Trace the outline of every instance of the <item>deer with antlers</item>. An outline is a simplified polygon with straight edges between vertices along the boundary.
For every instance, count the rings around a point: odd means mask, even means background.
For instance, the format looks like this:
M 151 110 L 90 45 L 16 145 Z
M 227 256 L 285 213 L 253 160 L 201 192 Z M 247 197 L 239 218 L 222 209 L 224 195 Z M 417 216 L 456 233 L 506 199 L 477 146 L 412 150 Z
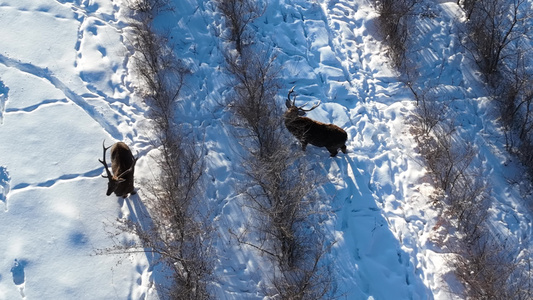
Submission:
M 122 142 L 118 142 L 109 147 L 105 147 L 105 140 L 103 143 L 103 160 L 98 160 L 104 165 L 107 176 L 103 175 L 101 176 L 108 179 L 108 188 L 106 194 L 108 197 L 114 192 L 117 196 L 125 198 L 130 194 L 132 195 L 136 194 L 134 187 L 134 169 L 137 159 L 133 155 L 128 146 Z M 109 169 L 106 160 L 106 151 L 111 147 L 111 163 L 112 173 Z
M 307 110 L 303 108 L 307 103 L 299 107 L 295 105 L 296 96 L 291 100 L 290 96 L 294 91 L 294 87 L 292 87 L 287 96 L 286 105 L 288 109 L 284 115 L 284 119 L 285 125 L 290 133 L 296 137 L 302 143 L 302 150 L 305 151 L 308 144 L 311 144 L 318 147 L 326 147 L 329 152 L 331 157 L 336 157 L 339 147 L 342 152 L 346 154 L 346 148 L 347 134 L 345 130 L 333 124 L 326 124 L 304 117 L 305 113 L 314 109 L 320 105 L 320 101 Z

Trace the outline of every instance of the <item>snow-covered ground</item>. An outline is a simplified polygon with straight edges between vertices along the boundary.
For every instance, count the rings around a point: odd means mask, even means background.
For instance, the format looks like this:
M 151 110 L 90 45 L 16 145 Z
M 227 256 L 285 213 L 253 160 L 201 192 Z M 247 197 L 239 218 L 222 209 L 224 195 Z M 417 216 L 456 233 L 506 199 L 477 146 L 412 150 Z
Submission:
M 128 218 L 143 209 L 142 179 L 151 179 L 149 128 L 144 105 L 132 90 L 137 81 L 127 67 L 133 49 L 129 45 L 126 12 L 122 0 L 0 0 L 0 229 L 0 299 L 157 299 L 158 275 L 150 258 L 144 253 L 121 255 L 96 255 L 114 245 L 107 232 L 117 218 Z M 282 104 L 289 88 L 295 84 L 299 103 L 321 100 L 323 104 L 309 114 L 311 118 L 343 127 L 349 133 L 348 154 L 331 158 L 325 149 L 309 146 L 305 157 L 328 182 L 320 188 L 324 205 L 330 213 L 323 228 L 336 243 L 326 258 L 332 267 L 339 291 L 345 299 L 455 299 L 461 288 L 445 262 L 446 252 L 434 243 L 440 216 L 427 197 L 434 191 L 405 122 L 415 104 L 411 93 L 399 82 L 390 66 L 376 26 L 376 14 L 368 0 L 318 1 L 296 0 L 271 0 L 263 16 L 252 25 L 259 41 L 272 48 L 283 70 L 281 74 L 286 89 L 278 96 Z M 230 113 L 220 105 L 228 91 L 221 50 L 224 22 L 212 1 L 174 0 L 175 10 L 164 12 L 156 21 L 157 27 L 169 32 L 176 55 L 191 68 L 177 116 L 197 133 L 205 148 L 205 199 L 215 215 L 213 222 L 218 231 L 214 243 L 217 253 L 213 291 L 217 299 L 262 299 L 261 285 L 268 282 L 259 252 L 239 245 L 227 231 L 242 228 L 248 219 L 236 187 L 243 178 L 238 144 L 231 132 Z M 488 179 L 493 185 L 493 219 L 503 233 L 517 237 L 526 249 L 531 231 L 530 215 L 521 206 L 520 196 L 504 180 L 517 169 L 501 164 L 508 159 L 496 149 L 503 149 L 483 87 L 476 80 L 467 58 L 456 41 L 454 21 L 462 15 L 454 0 L 430 4 L 434 14 L 418 24 L 425 35 L 421 40 L 421 83 L 428 78 L 448 92 L 465 138 L 476 143 Z M 97 159 L 101 157 L 104 138 L 107 145 L 122 140 L 140 155 L 135 174 L 140 193 L 125 200 L 105 196 L 106 180 L 100 177 L 104 170 Z
M 143 150 L 143 139 L 138 132 L 145 121 L 142 105 L 133 99 L 126 78 L 129 51 L 123 42 L 125 23 L 120 21 L 121 10 L 118 3 L 111 1 L 0 1 L 0 138 L 0 241 L 0 299 L 141 299 L 151 284 L 142 276 L 149 266 L 145 254 L 129 256 L 97 255 L 98 250 L 113 247 L 112 242 L 107 236 L 104 224 L 110 224 L 121 215 L 122 200 L 105 196 L 106 180 L 100 177 L 104 169 L 97 159 L 102 157 L 102 140 L 109 145 L 115 140 L 123 140 L 137 150 Z

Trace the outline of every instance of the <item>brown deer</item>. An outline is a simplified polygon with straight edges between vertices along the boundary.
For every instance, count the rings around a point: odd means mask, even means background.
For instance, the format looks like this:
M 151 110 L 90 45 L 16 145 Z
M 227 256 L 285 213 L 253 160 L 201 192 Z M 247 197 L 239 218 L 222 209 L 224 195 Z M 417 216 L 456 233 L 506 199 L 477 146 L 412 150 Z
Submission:
M 130 194 L 132 195 L 136 194 L 134 187 L 134 169 L 137 159 L 133 155 L 128 146 L 122 142 L 118 142 L 109 147 L 105 147 L 105 139 L 103 145 L 103 160 L 98 160 L 104 165 L 107 176 L 101 175 L 105 178 L 108 178 L 108 188 L 106 194 L 108 197 L 114 192 L 117 196 L 125 198 Z M 112 173 L 109 169 L 106 160 L 106 151 L 111 147 L 111 161 Z
M 303 116 L 307 112 L 311 111 L 320 105 L 320 101 L 314 105 L 309 109 L 302 109 L 307 103 L 298 107 L 295 104 L 296 97 L 295 96 L 291 102 L 290 96 L 294 91 L 294 87 L 292 87 L 288 94 L 286 105 L 288 109 L 285 113 L 284 116 L 285 125 L 290 133 L 294 135 L 302 144 L 302 151 L 306 150 L 307 144 L 311 144 L 318 147 L 326 147 L 329 152 L 331 157 L 336 157 L 339 147 L 342 152 L 346 154 L 346 149 L 347 133 L 341 128 L 333 124 L 327 124 L 319 122 Z

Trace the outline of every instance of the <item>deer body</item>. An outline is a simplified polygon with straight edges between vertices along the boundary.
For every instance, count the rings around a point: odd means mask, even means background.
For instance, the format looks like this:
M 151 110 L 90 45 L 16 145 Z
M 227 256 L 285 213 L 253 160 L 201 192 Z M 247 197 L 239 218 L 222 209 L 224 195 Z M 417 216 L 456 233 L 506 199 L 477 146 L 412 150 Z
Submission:
M 295 98 L 291 103 L 290 98 L 290 94 L 294 91 L 294 86 L 289 92 L 286 102 L 287 110 L 284 115 L 285 125 L 290 133 L 294 135 L 302 144 L 302 150 L 305 151 L 308 144 L 311 144 L 318 147 L 326 147 L 329 152 L 331 157 L 336 157 L 339 148 L 344 153 L 346 153 L 346 149 L 347 133 L 341 128 L 333 124 L 327 124 L 302 116 L 307 112 L 312 110 L 320 105 L 320 101 L 310 109 L 305 109 L 301 108 L 305 105 L 299 107 L 295 106 Z
M 107 175 L 107 176 L 101 175 L 105 178 L 108 178 L 108 188 L 106 194 L 108 196 L 114 192 L 117 196 L 125 198 L 130 194 L 135 194 L 134 185 L 134 169 L 137 159 L 135 158 L 126 144 L 122 142 L 118 142 L 107 148 L 103 145 L 103 160 L 98 160 L 104 165 Z M 112 172 L 110 172 L 105 159 L 106 150 L 111 148 L 111 168 Z

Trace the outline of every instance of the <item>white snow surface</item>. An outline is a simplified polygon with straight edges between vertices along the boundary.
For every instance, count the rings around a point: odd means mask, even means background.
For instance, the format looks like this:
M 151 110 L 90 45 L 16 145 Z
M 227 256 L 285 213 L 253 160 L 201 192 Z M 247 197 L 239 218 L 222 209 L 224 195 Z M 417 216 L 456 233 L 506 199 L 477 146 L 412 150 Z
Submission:
M 125 2 L 118 0 L 0 0 L 0 229 L 0 300 L 25 299 L 160 299 L 156 287 L 162 277 L 148 253 L 119 255 L 97 254 L 113 245 L 107 230 L 119 218 L 133 218 L 143 207 L 142 181 L 153 177 L 151 133 L 145 105 L 132 88 L 138 83 L 128 66 L 133 49 L 128 43 L 128 22 Z M 341 299 L 459 299 L 460 286 L 445 261 L 449 253 L 439 245 L 441 217 L 428 197 L 434 191 L 406 123 L 415 103 L 412 95 L 397 79 L 376 28 L 376 14 L 369 0 L 316 1 L 300 0 L 271 0 L 263 16 L 252 24 L 258 40 L 274 49 L 284 85 L 278 100 L 283 103 L 287 90 L 295 84 L 299 103 L 321 100 L 323 104 L 309 114 L 310 118 L 344 127 L 348 134 L 348 154 L 330 158 L 326 149 L 309 146 L 304 157 L 327 181 L 320 188 L 322 207 L 330 212 L 321 227 L 335 244 L 325 259 L 331 266 Z M 157 27 L 171 34 L 174 51 L 192 70 L 182 95 L 178 117 L 194 131 L 205 146 L 205 199 L 209 209 L 214 212 L 216 259 L 213 292 L 217 299 L 262 299 L 262 286 L 270 277 L 264 258 L 253 249 L 239 245 L 228 232 L 241 230 L 249 216 L 235 187 L 244 178 L 240 164 L 242 155 L 230 124 L 231 114 L 221 104 L 228 90 L 221 49 L 228 46 L 219 38 L 226 28 L 212 1 L 174 0 L 175 10 L 165 12 L 156 19 Z M 493 200 L 492 220 L 500 230 L 527 250 L 531 231 L 530 216 L 523 207 L 519 193 L 504 180 L 519 173 L 500 148 L 503 143 L 483 87 L 477 80 L 466 54 L 457 43 L 455 21 L 463 16 L 454 1 L 431 3 L 434 15 L 419 26 L 424 35 L 420 42 L 422 80 L 434 80 L 447 94 L 462 126 L 462 135 L 477 146 L 486 177 L 491 183 Z M 139 194 L 125 199 L 105 196 L 106 180 L 100 177 L 104 169 L 97 159 L 102 157 L 102 140 L 108 144 L 124 140 L 140 157 L 135 171 Z M 296 142 L 288 147 L 301 152 Z

